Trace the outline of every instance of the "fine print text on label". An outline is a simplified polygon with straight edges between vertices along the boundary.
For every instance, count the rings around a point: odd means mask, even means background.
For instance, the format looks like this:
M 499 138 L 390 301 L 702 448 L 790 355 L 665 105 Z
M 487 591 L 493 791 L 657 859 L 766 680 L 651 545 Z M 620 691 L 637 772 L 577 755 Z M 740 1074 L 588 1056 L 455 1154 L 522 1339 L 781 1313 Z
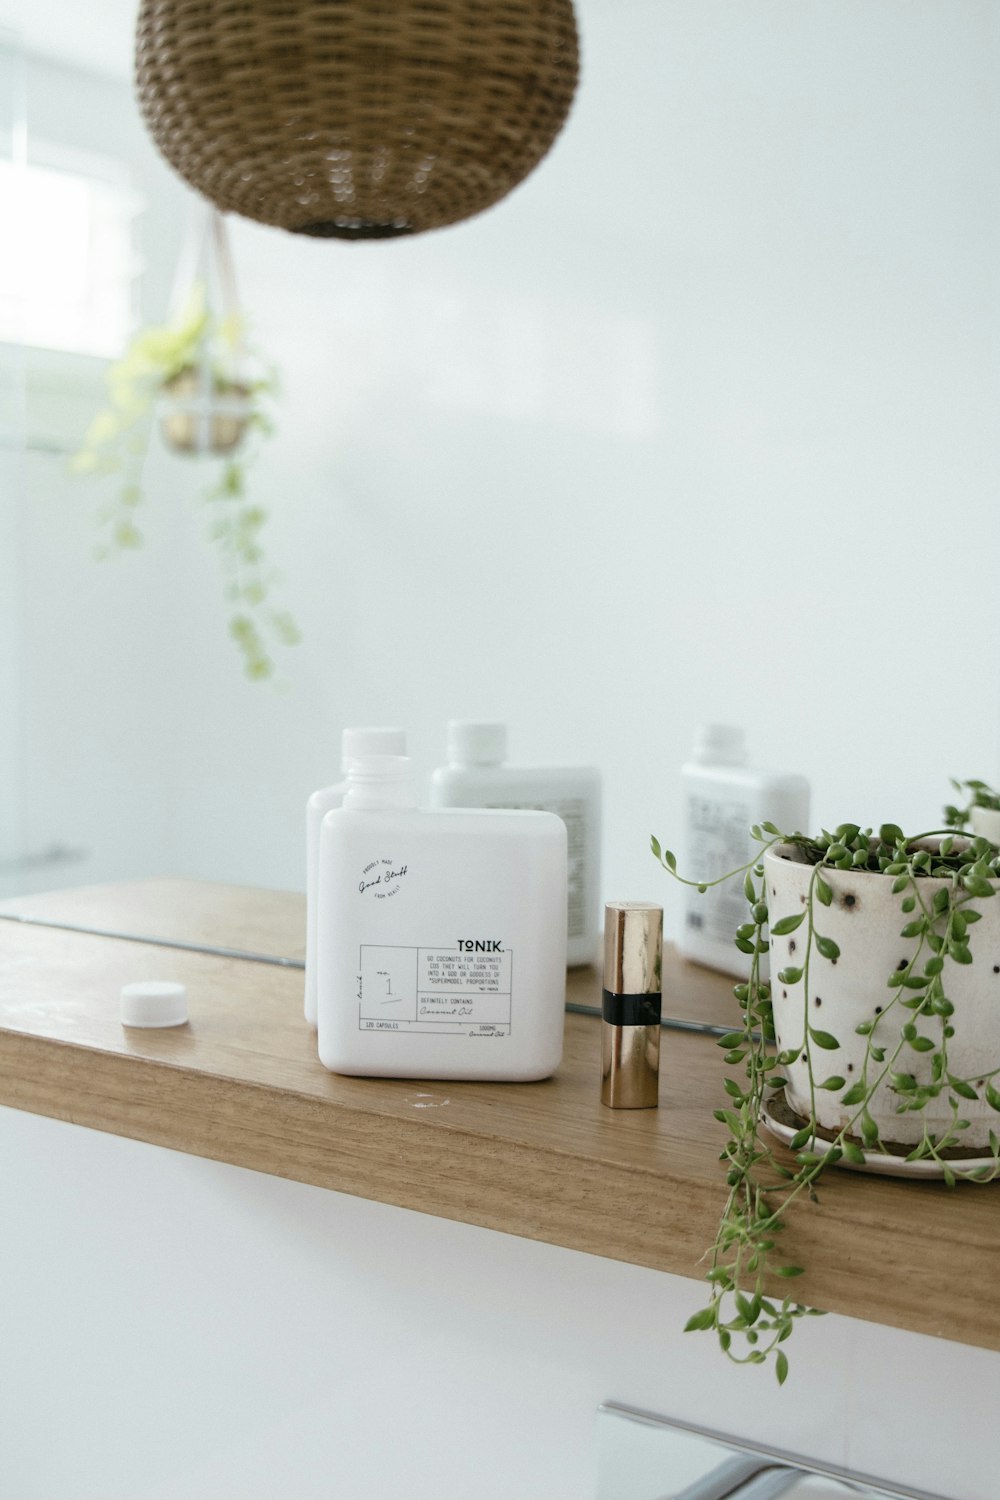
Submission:
M 419 947 L 376 945 L 361 945 L 358 979 L 359 1028 L 368 1031 L 447 1033 L 477 1038 L 510 1035 L 511 1026 L 512 952 L 498 939 L 459 939 L 453 947 Z
M 568 885 L 567 934 L 570 939 L 586 936 L 588 930 L 587 883 L 587 803 L 583 797 L 564 797 L 543 802 L 506 800 L 491 802 L 491 806 L 516 810 L 532 810 L 552 812 L 561 818 L 567 829 L 567 863 Z

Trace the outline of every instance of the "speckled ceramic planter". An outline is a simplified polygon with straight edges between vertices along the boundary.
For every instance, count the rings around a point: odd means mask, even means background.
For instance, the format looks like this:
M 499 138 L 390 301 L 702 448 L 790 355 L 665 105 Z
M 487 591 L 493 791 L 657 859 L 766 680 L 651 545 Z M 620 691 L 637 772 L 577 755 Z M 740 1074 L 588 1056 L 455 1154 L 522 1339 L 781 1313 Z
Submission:
M 875 1042 L 886 1045 L 888 1059 L 904 1022 L 913 1019 L 920 1033 L 939 1039 L 939 1018 L 918 1018 L 892 1001 L 900 992 L 886 986 L 890 973 L 904 968 L 917 950 L 919 940 L 898 935 L 908 921 L 887 877 L 871 872 L 824 870 L 834 894 L 829 908 L 815 902 L 816 931 L 838 943 L 841 957 L 831 963 L 812 949 L 808 975 L 789 986 L 775 976 L 788 966 L 802 967 L 806 949 L 806 923 L 789 936 L 771 938 L 772 997 L 778 1044 L 783 1051 L 802 1048 L 805 1024 L 835 1036 L 840 1044 L 837 1051 L 811 1047 L 816 1081 L 836 1074 L 846 1079 L 845 1090 L 861 1077 L 867 1041 L 854 1030 L 861 1022 L 876 1020 Z M 1000 1064 L 1000 896 L 977 903 L 983 919 L 969 928 L 969 944 L 974 960 L 971 965 L 945 964 L 945 992 L 956 1008 L 951 1020 L 956 1035 L 949 1043 L 949 1071 L 975 1081 Z M 922 1138 L 924 1118 L 937 1135 L 952 1121 L 946 1092 L 923 1113 L 897 1113 L 898 1096 L 883 1082 L 869 1105 L 884 1142 L 913 1145 Z M 804 910 L 812 867 L 787 858 L 787 846 L 777 846 L 764 856 L 770 922 Z M 990 1129 L 1000 1130 L 1000 1116 L 985 1103 L 961 1100 L 962 1116 L 971 1122 L 962 1139 L 964 1148 L 987 1148 Z M 816 1115 L 819 1126 L 839 1130 L 857 1111 L 840 1103 L 842 1091 L 816 1090 Z M 810 1113 L 809 1070 L 801 1055 L 787 1070 L 786 1100 L 800 1116 Z M 906 1046 L 895 1067 L 925 1082 L 930 1076 L 930 1052 L 921 1054 Z M 920 883 L 929 898 L 945 882 L 928 878 Z

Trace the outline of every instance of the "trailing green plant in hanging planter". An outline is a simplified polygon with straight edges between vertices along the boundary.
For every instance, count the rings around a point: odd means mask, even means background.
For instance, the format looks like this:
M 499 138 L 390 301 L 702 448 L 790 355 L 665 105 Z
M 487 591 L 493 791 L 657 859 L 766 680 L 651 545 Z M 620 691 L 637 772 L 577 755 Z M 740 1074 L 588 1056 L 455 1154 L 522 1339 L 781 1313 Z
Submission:
M 751 959 L 749 979 L 734 988 L 742 1019 L 720 1042 L 733 1073 L 724 1079 L 726 1102 L 714 1115 L 729 1131 L 722 1155 L 728 1191 L 709 1259 L 710 1300 L 687 1323 L 688 1330 L 713 1330 L 727 1356 L 739 1363 L 762 1364 L 772 1358 L 779 1384 L 789 1372 L 785 1344 L 798 1320 L 817 1311 L 775 1290 L 803 1272 L 781 1252 L 781 1236 L 795 1203 L 812 1198 L 830 1166 L 983 1183 L 1000 1177 L 1000 901 L 1000 847 L 985 838 L 940 830 L 910 838 L 892 823 L 874 831 L 848 823 L 812 838 L 764 823 L 751 831 L 761 850 L 752 863 L 698 888 L 742 876 L 748 919 L 736 929 L 736 946 Z M 680 881 L 675 856 L 652 838 L 652 853 Z M 771 979 L 762 962 L 769 952 Z
M 142 477 L 153 428 L 158 422 L 164 442 L 173 452 L 221 461 L 221 472 L 203 495 L 212 512 L 208 536 L 219 549 L 224 571 L 230 635 L 242 656 L 245 674 L 256 681 L 273 675 L 272 646 L 294 644 L 301 638 L 291 614 L 271 603 L 276 576 L 267 563 L 261 537 L 268 511 L 248 496 L 247 471 L 255 456 L 257 442 L 272 432 L 271 404 L 277 387 L 273 373 L 248 373 L 240 315 L 217 316 L 207 304 L 204 283 L 195 283 L 183 312 L 167 323 L 145 327 L 133 339 L 123 357 L 107 372 L 109 404 L 95 417 L 71 466 L 77 474 L 121 476 L 117 493 L 98 511 L 102 537 L 97 556 L 105 558 L 143 545 L 140 517 L 144 496 Z

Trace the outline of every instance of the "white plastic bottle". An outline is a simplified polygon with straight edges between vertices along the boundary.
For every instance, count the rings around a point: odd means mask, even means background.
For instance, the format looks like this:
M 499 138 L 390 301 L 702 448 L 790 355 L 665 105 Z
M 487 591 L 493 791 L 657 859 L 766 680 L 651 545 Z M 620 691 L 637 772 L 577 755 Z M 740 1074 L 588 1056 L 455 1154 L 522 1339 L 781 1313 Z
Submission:
M 404 757 L 372 757 L 352 763 L 343 806 L 326 814 L 321 830 L 318 951 L 318 1040 L 320 1060 L 332 1071 L 372 1076 L 525 1081 L 548 1077 L 561 1061 L 565 1002 L 566 830 L 560 819 L 544 812 L 417 809 L 410 762 Z
M 341 805 L 347 788 L 346 774 L 350 760 L 368 754 L 404 755 L 406 750 L 405 732 L 400 728 L 347 728 L 342 731 L 341 754 L 341 770 L 343 779 L 338 783 L 313 792 L 307 802 L 306 817 L 307 913 L 304 1002 L 304 1012 L 307 1023 L 315 1029 L 317 1023 L 316 1000 L 316 955 L 317 891 L 320 829 L 325 814 Z
M 710 881 L 748 862 L 761 847 L 750 835 L 750 826 L 769 820 L 784 832 L 808 831 L 810 791 L 804 776 L 750 768 L 743 729 L 712 723 L 700 729 L 689 761 L 682 767 L 684 840 L 677 864 L 681 874 L 693 880 Z M 686 958 L 739 977 L 747 977 L 751 960 L 736 949 L 733 939 L 737 927 L 748 919 L 742 878 L 735 878 L 703 893 L 685 885 L 683 919 L 677 946 Z
M 599 771 L 589 767 L 519 767 L 506 764 L 507 730 L 503 723 L 450 720 L 447 729 L 447 764 L 432 772 L 430 794 L 432 807 L 476 807 L 547 810 L 558 815 L 566 825 L 568 838 L 567 961 L 570 966 L 596 963 L 601 933 L 600 875 L 601 831 L 601 780 Z

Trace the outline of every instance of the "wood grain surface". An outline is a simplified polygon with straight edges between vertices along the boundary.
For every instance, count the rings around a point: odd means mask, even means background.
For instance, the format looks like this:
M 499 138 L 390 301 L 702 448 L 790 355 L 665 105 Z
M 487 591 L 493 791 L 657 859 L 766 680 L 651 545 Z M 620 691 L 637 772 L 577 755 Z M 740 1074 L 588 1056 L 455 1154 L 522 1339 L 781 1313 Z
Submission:
M 711 1037 L 664 1032 L 659 1110 L 612 1112 L 599 1103 L 600 1021 L 589 1016 L 567 1015 L 565 1060 L 553 1080 L 525 1085 L 349 1079 L 327 1073 L 315 1055 L 315 1037 L 302 1020 L 302 973 L 262 963 L 0 920 L 0 1103 L 144 1141 L 400 1206 L 697 1278 L 725 1191 L 718 1155 L 725 1131 L 711 1117 L 721 1098 L 722 1057 Z M 897 1181 L 831 1172 L 817 1204 L 802 1204 L 785 1235 L 787 1254 L 810 1269 L 795 1285 L 802 1299 L 827 1309 L 1000 1350 L 1000 1303 L 991 1290 L 1000 1266 L 1000 1197 L 995 1189 Z M 84 913 L 101 930 L 130 930 L 151 898 L 174 939 L 194 935 L 227 948 L 243 933 L 252 949 L 293 943 L 302 925 L 302 898 L 229 887 L 144 882 L 31 900 L 38 910 Z M 188 986 L 191 1021 L 184 1029 L 126 1032 L 117 1019 L 121 984 L 151 978 L 179 979 Z M 695 1018 L 726 1019 L 732 1015 L 731 981 L 671 958 L 665 969 L 681 1010 Z M 594 971 L 573 971 L 568 993 L 585 1003 L 598 1001 L 600 983 Z M 702 1293 L 692 1285 L 692 1310 Z

